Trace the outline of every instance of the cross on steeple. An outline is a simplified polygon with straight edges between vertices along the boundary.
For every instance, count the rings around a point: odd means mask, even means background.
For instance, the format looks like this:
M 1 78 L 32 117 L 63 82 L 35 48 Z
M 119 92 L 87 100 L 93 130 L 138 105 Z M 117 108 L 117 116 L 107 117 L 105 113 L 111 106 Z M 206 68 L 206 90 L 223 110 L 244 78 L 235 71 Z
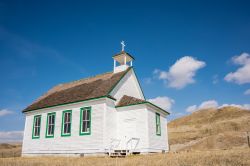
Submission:
M 122 49 L 123 52 L 125 47 L 126 46 L 124 41 L 121 41 Z
M 114 62 L 114 73 L 120 72 L 125 70 L 130 67 L 132 67 L 132 62 L 134 59 L 129 53 L 125 52 L 124 47 L 125 49 L 125 45 L 126 46 L 124 41 L 120 41 L 122 42 L 120 43 L 122 47 L 122 48 L 121 52 L 113 56 Z M 115 63 L 118 62 L 118 65 Z

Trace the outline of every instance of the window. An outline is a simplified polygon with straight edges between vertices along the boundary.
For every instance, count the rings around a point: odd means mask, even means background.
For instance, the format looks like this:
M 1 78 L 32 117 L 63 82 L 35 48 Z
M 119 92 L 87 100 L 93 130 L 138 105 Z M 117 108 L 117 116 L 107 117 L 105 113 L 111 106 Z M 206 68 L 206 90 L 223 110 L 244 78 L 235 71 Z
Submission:
M 91 107 L 83 107 L 85 108 L 81 108 L 80 113 L 80 133 L 78 134 L 83 135 L 90 135 L 91 131 Z
M 161 127 L 160 118 L 160 114 L 158 113 L 156 113 L 156 135 L 160 136 L 161 134 Z
M 54 137 L 55 123 L 55 117 L 56 113 L 49 113 L 47 114 L 47 118 L 46 133 L 46 138 L 50 138 Z
M 41 123 L 41 115 L 36 115 L 35 117 L 34 115 L 33 126 L 32 137 L 33 139 L 40 138 Z
M 62 120 L 62 125 L 61 136 L 70 136 L 71 134 L 71 127 L 72 111 L 70 110 L 65 110 L 67 111 L 63 111 Z

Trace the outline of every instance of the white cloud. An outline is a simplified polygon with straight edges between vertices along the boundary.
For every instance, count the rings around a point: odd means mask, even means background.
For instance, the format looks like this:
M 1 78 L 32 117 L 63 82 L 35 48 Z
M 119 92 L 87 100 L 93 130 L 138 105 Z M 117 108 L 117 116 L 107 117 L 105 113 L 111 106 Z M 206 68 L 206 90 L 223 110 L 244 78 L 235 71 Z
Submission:
M 233 57 L 232 60 L 233 63 L 237 65 L 238 65 L 242 66 L 235 71 L 236 72 L 231 72 L 226 75 L 224 79 L 229 82 L 234 82 L 238 84 L 241 84 L 250 83 L 250 55 L 247 53 L 242 53 L 241 55 Z
M 218 107 L 218 105 L 217 101 L 213 100 L 207 100 L 209 101 L 205 101 L 200 104 L 199 109 L 216 108 Z
M 186 112 L 187 112 L 191 113 L 202 109 L 215 108 L 221 108 L 229 106 L 236 107 L 243 109 L 250 110 L 250 104 L 241 104 L 243 105 L 235 104 L 225 104 L 219 105 L 217 101 L 213 100 L 209 100 L 202 102 L 199 106 L 195 105 L 192 105 L 186 108 Z
M 197 109 L 197 105 L 194 105 L 187 107 L 186 112 L 190 112 L 191 113 L 196 111 Z
M 176 63 L 171 66 L 169 70 L 170 71 L 163 71 L 156 69 L 154 72 L 160 80 L 164 80 L 166 84 L 170 87 L 178 89 L 182 89 L 183 88 L 189 84 L 191 84 L 195 82 L 194 77 L 196 74 L 197 70 L 201 69 L 201 68 L 205 67 L 206 63 L 202 61 L 196 60 L 195 58 L 188 56 L 186 56 L 176 61 Z
M 13 114 L 14 112 L 7 109 L 3 109 L 1 110 L 0 111 L 0 117 L 3 116 L 10 115 L 8 114 Z
M 245 104 L 241 105 L 237 104 L 224 104 L 220 106 L 217 108 L 229 107 L 227 106 L 237 107 L 243 109 L 250 110 L 250 104 Z
M 164 96 L 160 96 L 152 99 L 147 100 L 150 102 L 151 102 L 156 105 L 164 109 L 165 110 L 169 111 L 170 113 L 173 104 L 174 104 L 175 101 L 172 99 L 168 97 Z
M 217 108 L 218 106 L 218 105 L 217 101 L 213 100 L 210 100 L 202 102 L 199 106 L 195 105 L 190 106 L 186 108 L 186 112 L 190 112 L 190 113 L 203 109 L 213 108 Z
M 246 95 L 250 95 L 250 89 L 248 89 L 243 93 Z
M 21 142 L 23 137 L 23 131 L 0 131 L 0 142 L 4 143 L 11 142 Z

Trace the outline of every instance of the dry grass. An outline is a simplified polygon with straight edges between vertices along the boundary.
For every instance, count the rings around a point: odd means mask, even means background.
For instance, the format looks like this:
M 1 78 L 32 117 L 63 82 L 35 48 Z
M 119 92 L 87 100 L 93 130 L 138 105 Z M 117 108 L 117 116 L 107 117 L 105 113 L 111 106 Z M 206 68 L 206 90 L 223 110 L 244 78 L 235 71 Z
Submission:
M 16 158 L 4 158 L 0 159 L 0 165 L 3 166 L 65 166 L 118 166 L 134 166 L 132 165 L 141 166 L 161 166 L 165 165 L 172 166 L 246 166 L 250 165 L 250 149 L 236 149 L 232 150 L 205 151 L 199 152 L 201 151 L 173 153 L 164 154 L 132 156 L 124 158 L 93 157 L 76 158 L 68 157 L 29 157 L 24 158 L 20 157 Z
M 171 150 L 175 151 L 191 149 L 194 150 L 224 149 L 229 149 L 237 147 L 247 147 L 247 138 L 246 131 L 250 131 L 250 111 L 244 110 L 234 107 L 226 107 L 219 109 L 210 109 L 202 110 L 195 112 L 190 115 L 183 117 L 177 119 L 172 121 L 168 124 L 169 140 Z
M 12 144 L 11 144 L 4 143 L 0 144 L 0 158 L 9 157 L 17 157 L 21 156 L 21 144 L 19 143 L 14 143 L 16 144 L 12 143 Z

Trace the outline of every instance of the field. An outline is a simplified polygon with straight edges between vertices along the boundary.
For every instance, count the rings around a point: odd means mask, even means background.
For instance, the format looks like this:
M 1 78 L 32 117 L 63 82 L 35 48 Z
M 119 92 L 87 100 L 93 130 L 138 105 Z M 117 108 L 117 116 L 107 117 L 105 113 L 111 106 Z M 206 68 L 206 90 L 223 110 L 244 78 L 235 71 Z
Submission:
M 164 154 L 140 155 L 123 158 L 95 157 L 19 157 L 21 152 L 21 144 L 0 144 L 0 166 L 79 166 L 141 166 L 203 166 L 250 166 L 250 149 L 248 146 L 247 136 L 246 132 L 250 130 L 250 111 L 242 110 L 238 108 L 230 107 L 219 109 L 211 109 L 198 111 L 187 116 L 176 119 L 172 121 L 168 124 L 168 128 L 170 148 L 171 152 Z
M 0 158 L 0 165 L 3 166 L 65 166 L 90 166 L 94 165 L 99 166 L 129 166 L 133 165 L 140 166 L 161 166 L 165 165 L 172 166 L 250 166 L 250 148 L 247 149 L 222 150 L 210 151 L 191 151 L 187 152 L 183 151 L 178 153 L 158 154 L 154 155 L 145 155 L 131 156 L 124 158 L 119 158 L 97 157 L 84 157 L 80 158 L 64 157 L 38 157 L 24 158 L 20 157 L 10 158 Z
M 201 110 L 193 113 L 187 116 L 182 117 L 174 120 L 168 123 L 169 140 L 171 151 L 192 150 L 210 150 L 221 149 L 244 148 L 248 147 L 247 135 L 247 131 L 250 131 L 250 111 L 241 109 L 234 107 L 225 107 L 220 109 L 211 109 Z

